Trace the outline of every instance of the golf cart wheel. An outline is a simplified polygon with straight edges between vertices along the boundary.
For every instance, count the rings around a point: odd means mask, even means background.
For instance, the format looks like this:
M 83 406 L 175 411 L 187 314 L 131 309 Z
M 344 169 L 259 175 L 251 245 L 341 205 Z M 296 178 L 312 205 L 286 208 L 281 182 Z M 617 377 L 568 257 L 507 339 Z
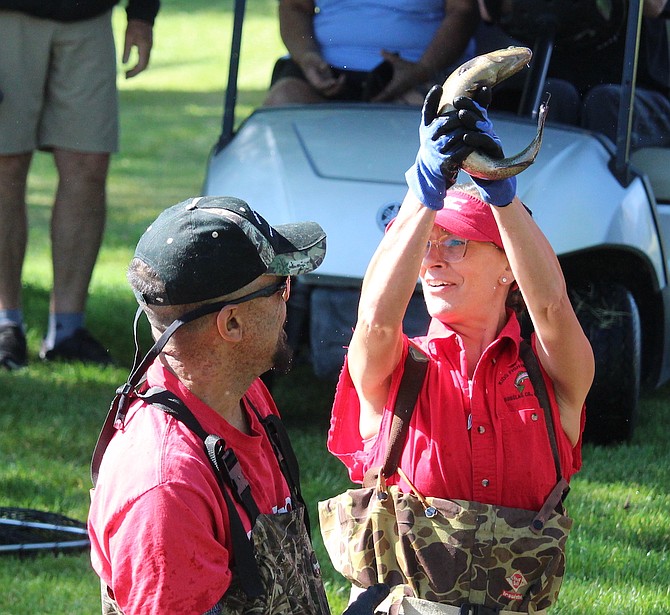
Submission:
M 629 440 L 633 433 L 637 418 L 641 368 L 641 325 L 637 305 L 630 291 L 622 285 L 601 283 L 582 286 L 571 290 L 571 297 L 577 316 L 592 346 L 595 357 L 595 379 L 586 401 L 586 422 L 584 440 L 598 444 L 607 444 Z

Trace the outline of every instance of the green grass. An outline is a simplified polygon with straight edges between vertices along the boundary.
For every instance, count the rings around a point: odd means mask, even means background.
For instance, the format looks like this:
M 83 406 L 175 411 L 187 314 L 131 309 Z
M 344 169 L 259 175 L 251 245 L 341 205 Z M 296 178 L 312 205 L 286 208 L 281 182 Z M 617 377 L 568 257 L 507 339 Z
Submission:
M 37 155 L 30 179 L 30 242 L 24 274 L 24 294 L 31 365 L 20 373 L 0 373 L 0 506 L 34 507 L 86 519 L 90 483 L 88 465 L 97 434 L 116 386 L 124 381 L 133 350 L 130 327 L 136 305 L 125 281 L 125 269 L 139 235 L 161 209 L 200 192 L 209 151 L 219 134 L 232 22 L 231 3 L 214 3 L 201 0 L 165 0 L 156 25 L 154 53 L 149 71 L 127 82 L 120 77 L 122 114 L 122 151 L 114 157 L 109 184 L 109 210 L 107 230 L 91 288 L 87 323 L 125 367 L 102 370 L 64 365 L 41 365 L 35 358 L 45 327 L 51 277 L 48 226 L 55 176 L 49 156 Z M 576 524 L 568 544 L 568 573 L 555 614 L 632 614 L 667 615 L 670 611 L 670 445 L 670 386 L 644 397 L 639 428 L 631 444 L 607 448 L 585 446 L 583 471 L 573 480 L 568 505 Z M 28 613 L 79 614 L 99 613 L 98 582 L 85 556 L 0 557 L 0 615 L 23 615 Z M 289 376 L 277 380 L 274 395 L 287 420 L 302 467 L 303 487 L 316 525 L 316 502 L 349 487 L 344 467 L 324 450 L 333 385 L 315 380 L 308 367 L 300 366 Z M 249 4 L 241 73 L 242 116 L 262 100 L 275 58 L 283 52 L 273 16 L 277 0 L 255 0 Z M 331 567 L 315 527 L 315 540 L 334 614 L 342 611 L 348 589 Z M 115 17 L 118 34 L 122 33 L 124 12 L 117 8 Z

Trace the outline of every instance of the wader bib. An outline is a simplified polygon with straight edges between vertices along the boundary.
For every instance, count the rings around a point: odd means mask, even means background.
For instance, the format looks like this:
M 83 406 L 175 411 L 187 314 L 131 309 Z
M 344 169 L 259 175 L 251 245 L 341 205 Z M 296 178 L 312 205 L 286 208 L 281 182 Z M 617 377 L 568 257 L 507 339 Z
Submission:
M 205 450 L 221 487 L 228 509 L 234 558 L 232 582 L 224 596 L 204 615 L 331 615 L 321 577 L 320 568 L 309 537 L 309 522 L 305 505 L 300 492 L 298 466 L 287 434 L 279 418 L 273 414 L 262 418 L 250 402 L 245 400 L 261 422 L 271 442 L 281 470 L 287 482 L 295 508 L 290 512 L 274 514 L 260 514 L 234 452 L 218 436 L 207 434 L 181 399 L 163 388 L 155 387 L 143 393 L 125 391 L 127 395 L 117 395 L 113 403 L 97 444 L 92 467 L 92 474 L 95 484 L 102 455 L 116 428 L 125 418 L 124 410 L 130 397 L 142 397 L 146 403 L 156 407 L 178 419 L 203 440 Z M 103 582 L 101 594 L 103 615 L 123 615 L 109 588 Z M 244 508 L 252 523 L 251 539 L 247 535 L 230 494 Z M 119 397 L 126 397 L 119 404 Z

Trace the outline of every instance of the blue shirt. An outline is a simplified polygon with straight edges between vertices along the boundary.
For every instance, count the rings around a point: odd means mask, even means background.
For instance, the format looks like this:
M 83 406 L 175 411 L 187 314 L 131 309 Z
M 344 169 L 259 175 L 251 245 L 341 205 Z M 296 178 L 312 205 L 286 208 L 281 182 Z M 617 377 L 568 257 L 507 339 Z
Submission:
M 405 0 L 315 0 L 316 10 L 314 20 L 315 37 L 319 43 L 323 57 L 330 65 L 348 70 L 369 71 L 382 61 L 381 50 L 398 53 L 403 59 L 413 62 L 419 61 L 445 16 L 443 0 L 416 0 L 412 2 Z

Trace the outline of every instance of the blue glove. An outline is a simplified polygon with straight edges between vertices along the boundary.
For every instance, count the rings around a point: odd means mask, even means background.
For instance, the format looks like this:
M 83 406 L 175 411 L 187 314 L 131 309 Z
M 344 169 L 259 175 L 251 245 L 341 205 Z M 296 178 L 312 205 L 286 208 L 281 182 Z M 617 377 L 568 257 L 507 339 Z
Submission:
M 463 138 L 464 142 L 474 150 L 480 151 L 488 156 L 499 159 L 504 157 L 501 142 L 495 133 L 485 107 L 468 97 L 459 97 L 454 102 L 454 106 L 458 111 L 459 119 L 468 132 Z M 517 182 L 515 176 L 500 180 L 489 180 L 471 176 L 477 187 L 483 200 L 492 205 L 499 207 L 503 207 L 510 204 L 516 193 Z
M 370 587 L 360 594 L 354 602 L 350 604 L 348 608 L 344 611 L 342 615 L 373 615 L 377 606 L 383 601 L 390 592 L 390 588 L 387 584 L 379 583 Z
M 422 119 L 419 129 L 420 145 L 415 162 L 405 175 L 408 186 L 419 200 L 428 208 L 436 210 L 442 209 L 447 188 L 454 184 L 461 162 L 473 150 L 464 144 L 465 129 L 458 118 L 458 112 L 454 110 L 438 117 L 438 109 L 442 93 L 442 86 L 434 85 L 426 96 L 422 110 Z

